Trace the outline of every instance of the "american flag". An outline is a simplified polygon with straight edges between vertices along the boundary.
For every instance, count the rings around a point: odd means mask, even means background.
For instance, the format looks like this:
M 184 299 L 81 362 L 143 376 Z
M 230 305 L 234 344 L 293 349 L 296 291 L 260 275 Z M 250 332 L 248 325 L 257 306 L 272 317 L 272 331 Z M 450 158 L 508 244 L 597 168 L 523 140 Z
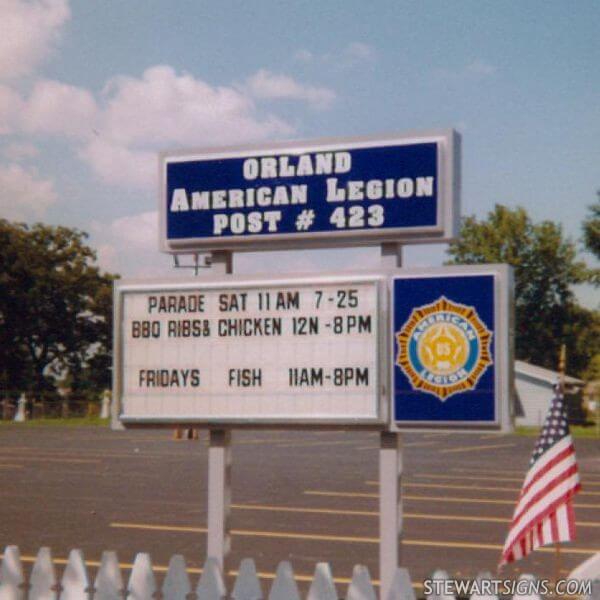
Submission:
M 566 541 L 572 541 L 575 536 L 575 522 L 572 502 L 574 495 L 581 489 L 574 447 L 568 424 L 564 399 L 561 387 L 557 385 L 551 405 L 530 461 L 529 469 L 524 482 L 502 553 L 500 566 L 520 559 L 541 546 Z

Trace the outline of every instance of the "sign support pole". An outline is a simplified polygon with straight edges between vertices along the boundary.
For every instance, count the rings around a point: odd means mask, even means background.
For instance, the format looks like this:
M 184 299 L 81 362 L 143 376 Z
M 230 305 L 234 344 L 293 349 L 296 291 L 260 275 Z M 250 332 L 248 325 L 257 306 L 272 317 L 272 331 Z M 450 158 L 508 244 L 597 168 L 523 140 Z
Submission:
M 209 447 L 208 451 L 209 461 L 208 484 L 208 522 L 207 545 L 207 557 L 215 559 L 219 565 L 221 572 L 225 573 L 225 559 L 230 549 L 230 535 L 229 531 L 231 495 L 231 431 L 222 429 L 211 429 L 209 433 Z
M 401 490 L 402 460 L 402 438 L 400 433 L 386 431 L 380 433 L 379 468 L 379 524 L 380 532 L 379 555 L 380 577 L 380 598 L 387 598 L 392 585 L 395 573 L 400 564 L 401 556 L 402 510 Z M 402 245 L 393 243 L 381 244 L 381 258 L 382 266 L 386 268 L 397 268 L 402 266 Z
M 207 557 L 215 559 L 219 565 L 221 572 L 225 574 L 225 560 L 230 550 L 231 543 L 230 532 L 231 494 L 231 431 L 227 429 L 210 429 L 209 433 L 208 466 L 208 486 Z M 224 275 L 231 274 L 233 270 L 233 257 L 231 252 L 227 251 L 212 252 L 211 261 L 211 271 L 218 275 Z
M 380 432 L 379 466 L 380 490 L 379 504 L 380 518 L 380 535 L 379 554 L 381 599 L 387 598 L 392 585 L 395 573 L 400 564 L 401 556 L 402 510 L 401 493 L 400 489 L 402 470 L 402 441 L 401 434 L 396 432 Z

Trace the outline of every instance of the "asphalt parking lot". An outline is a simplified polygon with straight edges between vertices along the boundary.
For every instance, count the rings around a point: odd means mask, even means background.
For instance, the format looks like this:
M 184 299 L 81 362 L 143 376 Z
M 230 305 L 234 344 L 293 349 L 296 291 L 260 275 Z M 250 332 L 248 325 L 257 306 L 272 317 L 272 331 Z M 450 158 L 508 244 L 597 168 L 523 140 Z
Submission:
M 8 425 L 0 427 L 0 545 L 18 544 L 26 564 L 31 565 L 39 546 L 50 546 L 59 566 L 71 548 L 81 548 L 92 566 L 104 550 L 116 550 L 123 565 L 130 564 L 136 552 L 149 552 L 155 566 L 166 566 L 171 554 L 183 554 L 192 570 L 203 566 L 206 540 L 207 464 L 207 433 L 201 432 L 199 441 L 174 441 L 169 431 L 114 432 L 102 427 L 21 427 Z M 317 561 L 328 561 L 342 590 L 356 563 L 366 564 L 377 579 L 378 531 L 377 499 L 378 437 L 377 433 L 248 431 L 233 433 L 232 551 L 227 568 L 234 571 L 243 557 L 254 557 L 260 574 L 269 579 L 280 560 L 290 560 L 301 582 L 310 576 Z M 403 485 L 404 529 L 402 561 L 417 585 L 437 567 L 457 576 L 472 576 L 485 569 L 494 573 L 535 438 L 515 436 L 411 433 L 404 435 L 404 470 Z M 563 575 L 600 549 L 600 440 L 575 440 L 584 489 L 576 498 L 577 543 L 562 546 L 561 557 Z M 555 551 L 547 547 L 508 569 L 505 573 L 531 572 L 541 577 L 555 574 Z

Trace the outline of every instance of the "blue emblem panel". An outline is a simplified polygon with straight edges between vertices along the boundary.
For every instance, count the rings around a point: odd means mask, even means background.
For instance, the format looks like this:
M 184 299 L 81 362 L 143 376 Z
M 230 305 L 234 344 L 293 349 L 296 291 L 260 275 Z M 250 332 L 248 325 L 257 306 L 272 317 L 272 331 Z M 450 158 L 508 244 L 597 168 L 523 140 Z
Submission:
M 398 277 L 393 279 L 393 403 L 394 417 L 397 424 L 448 423 L 465 423 L 494 424 L 498 422 L 495 376 L 495 285 L 495 275 L 476 275 Z

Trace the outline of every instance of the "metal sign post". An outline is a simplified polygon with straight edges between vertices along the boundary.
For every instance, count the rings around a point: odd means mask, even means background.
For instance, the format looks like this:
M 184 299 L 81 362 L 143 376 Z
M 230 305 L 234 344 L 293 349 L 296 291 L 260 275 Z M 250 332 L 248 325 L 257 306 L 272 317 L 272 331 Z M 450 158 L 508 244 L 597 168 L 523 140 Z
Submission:
M 396 432 L 380 432 L 379 466 L 379 489 L 380 493 L 379 502 L 379 527 L 380 531 L 379 550 L 379 562 L 381 598 L 387 598 L 397 569 L 400 565 L 401 558 L 402 520 L 401 479 L 403 465 L 402 460 L 402 441 L 401 434 Z
M 214 558 L 220 566 L 222 572 L 225 573 L 225 560 L 231 548 L 230 531 L 231 493 L 231 431 L 222 429 L 211 429 L 209 433 L 209 444 L 208 457 L 209 461 L 208 482 L 207 558 Z
M 231 501 L 231 430 L 221 429 L 209 429 L 208 467 L 207 546 L 207 558 L 214 558 L 218 563 L 222 573 L 225 573 L 225 560 L 231 548 L 230 527 Z M 217 251 L 212 253 L 211 260 L 211 271 L 219 275 L 228 275 L 233 273 L 233 254 L 228 251 Z
M 400 432 L 390 431 L 382 431 L 380 435 L 379 464 L 379 542 L 380 598 L 387 598 L 390 591 L 395 573 L 400 564 L 401 558 L 402 520 L 401 479 L 403 466 L 402 447 L 402 438 Z M 389 269 L 395 269 L 402 266 L 402 245 L 389 243 L 381 245 L 381 262 L 383 267 Z

